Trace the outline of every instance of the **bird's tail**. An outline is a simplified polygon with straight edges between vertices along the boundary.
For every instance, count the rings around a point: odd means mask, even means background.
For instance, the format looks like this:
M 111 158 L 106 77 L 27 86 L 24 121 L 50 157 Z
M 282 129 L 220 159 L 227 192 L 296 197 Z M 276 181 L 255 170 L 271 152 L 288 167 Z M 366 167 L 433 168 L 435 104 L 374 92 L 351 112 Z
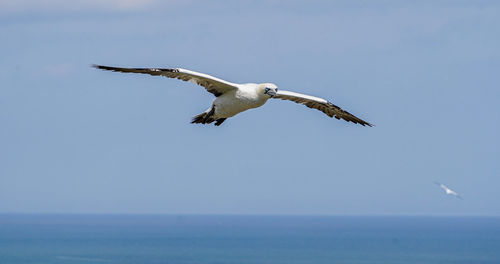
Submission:
M 215 121 L 215 126 L 218 126 L 222 124 L 226 119 L 227 118 L 216 118 L 215 115 L 215 106 L 212 106 L 210 109 L 194 117 L 193 118 L 191 123 L 198 123 L 205 124 L 209 124 Z
M 196 124 L 209 124 L 215 121 L 215 119 L 211 116 L 207 117 L 208 112 L 204 112 L 200 114 L 193 117 L 191 123 Z
M 225 118 L 220 118 L 216 119 L 212 116 L 214 115 L 207 117 L 208 113 L 204 112 L 205 113 L 202 113 L 193 117 L 191 123 L 202 124 L 209 124 L 215 121 L 215 126 L 219 126 L 227 119 Z

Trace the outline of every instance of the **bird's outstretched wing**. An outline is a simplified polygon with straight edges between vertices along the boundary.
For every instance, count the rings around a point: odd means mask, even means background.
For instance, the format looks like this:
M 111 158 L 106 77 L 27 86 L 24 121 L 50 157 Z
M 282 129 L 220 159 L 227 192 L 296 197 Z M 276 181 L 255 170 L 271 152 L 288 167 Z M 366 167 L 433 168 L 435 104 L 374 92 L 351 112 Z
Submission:
M 231 83 L 215 77 L 209 75 L 188 70 L 179 68 L 126 68 L 97 65 L 94 64 L 93 67 L 100 69 L 112 71 L 116 72 L 131 73 L 136 73 L 147 74 L 155 76 L 163 76 L 171 78 L 175 78 L 180 80 L 187 81 L 197 84 L 204 87 L 207 91 L 213 94 L 217 97 L 228 91 L 232 90 L 237 89 L 237 84 Z
M 434 183 L 444 190 L 448 189 L 444 184 L 437 182 L 434 181 Z
M 285 100 L 289 100 L 297 103 L 302 104 L 310 108 L 318 109 L 319 110 L 331 117 L 335 117 L 336 119 L 340 119 L 357 124 L 366 125 L 371 127 L 373 125 L 357 117 L 346 111 L 326 100 L 321 98 L 289 91 L 278 90 L 277 94 L 273 98 Z

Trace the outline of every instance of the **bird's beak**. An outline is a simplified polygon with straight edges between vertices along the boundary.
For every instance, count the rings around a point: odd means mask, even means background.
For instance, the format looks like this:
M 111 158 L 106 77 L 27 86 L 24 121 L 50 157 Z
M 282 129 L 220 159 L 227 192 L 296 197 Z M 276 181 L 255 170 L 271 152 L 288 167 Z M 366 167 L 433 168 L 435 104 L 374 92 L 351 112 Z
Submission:
M 276 94 L 277 93 L 273 90 L 269 88 L 265 88 L 265 94 L 267 94 L 271 97 L 274 97 Z

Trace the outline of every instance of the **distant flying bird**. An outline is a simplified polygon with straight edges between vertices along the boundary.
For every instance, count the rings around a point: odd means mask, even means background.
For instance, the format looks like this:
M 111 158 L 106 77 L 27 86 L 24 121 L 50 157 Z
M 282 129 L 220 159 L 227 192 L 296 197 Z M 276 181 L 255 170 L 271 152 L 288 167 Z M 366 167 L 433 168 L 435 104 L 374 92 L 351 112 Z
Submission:
M 253 83 L 239 84 L 233 83 L 205 74 L 179 68 L 125 68 L 97 65 L 93 65 L 94 68 L 118 72 L 147 74 L 155 76 L 163 76 L 191 82 L 202 86 L 216 97 L 209 108 L 204 112 L 194 117 L 191 123 L 209 124 L 215 121 L 215 126 L 221 125 L 226 119 L 246 110 L 259 107 L 266 103 L 268 99 L 272 98 L 292 101 L 321 111 L 327 115 L 333 117 L 357 124 L 372 126 L 372 124 L 366 122 L 326 100 L 321 98 L 289 91 L 278 90 L 277 85 L 270 83 L 265 83 L 257 84 Z
M 437 185 L 444 190 L 446 194 L 454 196 L 460 199 L 463 199 L 460 195 L 443 184 L 437 182 L 433 182 Z

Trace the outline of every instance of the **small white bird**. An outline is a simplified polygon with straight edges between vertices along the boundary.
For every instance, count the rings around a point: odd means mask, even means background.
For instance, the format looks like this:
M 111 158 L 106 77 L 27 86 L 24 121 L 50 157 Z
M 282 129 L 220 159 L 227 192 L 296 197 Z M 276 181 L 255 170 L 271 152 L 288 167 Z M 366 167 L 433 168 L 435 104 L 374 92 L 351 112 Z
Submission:
M 437 185 L 444 190 L 447 195 L 451 195 L 456 197 L 460 199 L 463 199 L 460 195 L 443 184 L 437 182 L 433 182 Z
M 372 124 L 362 120 L 337 106 L 324 99 L 303 94 L 288 91 L 278 90 L 277 85 L 270 83 L 257 84 L 253 83 L 239 84 L 233 83 L 205 74 L 179 68 L 125 68 L 97 65 L 93 65 L 93 67 L 100 69 L 126 73 L 137 73 L 169 77 L 191 82 L 202 86 L 216 97 L 209 108 L 204 112 L 194 117 L 191 123 L 209 124 L 215 121 L 216 126 L 221 125 L 226 119 L 246 110 L 259 107 L 266 103 L 268 99 L 273 98 L 292 101 L 319 110 L 332 117 L 363 125 L 372 126 Z

